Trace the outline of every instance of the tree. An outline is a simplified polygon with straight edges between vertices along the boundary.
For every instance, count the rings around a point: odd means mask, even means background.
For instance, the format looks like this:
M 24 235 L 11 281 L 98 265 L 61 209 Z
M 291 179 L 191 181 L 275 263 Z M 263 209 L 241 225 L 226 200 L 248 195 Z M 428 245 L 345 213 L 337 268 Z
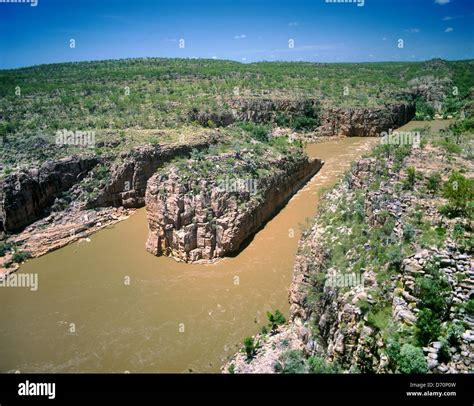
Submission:
M 278 310 L 277 309 L 273 315 L 271 312 L 267 312 L 267 317 L 269 321 L 269 326 L 271 330 L 272 331 L 276 330 L 276 328 L 280 325 L 285 324 L 286 320 L 282 313 Z
M 469 205 L 474 199 L 474 180 L 465 177 L 457 171 L 453 171 L 449 179 L 445 184 L 443 190 L 443 196 L 449 200 L 449 208 L 460 214 L 467 214 Z
M 252 337 L 246 337 L 243 342 L 245 351 L 247 356 L 247 359 L 250 359 L 254 357 L 256 352 L 256 346 Z
M 420 310 L 418 316 L 416 325 L 418 329 L 416 334 L 418 339 L 421 345 L 426 345 L 430 342 L 434 340 L 438 339 L 441 332 L 441 326 L 440 321 L 431 309 L 427 308 Z
M 404 344 L 401 348 L 398 361 L 398 368 L 401 373 L 409 374 L 418 373 L 426 373 L 428 369 L 427 363 L 423 353 L 422 349 L 414 346 L 410 344 Z

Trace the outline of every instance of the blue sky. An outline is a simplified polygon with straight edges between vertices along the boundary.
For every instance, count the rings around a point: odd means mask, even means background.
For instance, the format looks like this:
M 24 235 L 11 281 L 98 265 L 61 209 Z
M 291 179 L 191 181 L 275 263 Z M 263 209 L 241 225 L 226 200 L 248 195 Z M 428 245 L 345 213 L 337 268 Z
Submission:
M 35 7 L 28 3 L 7 4 L 0 0 L 0 65 L 2 69 L 47 63 L 135 57 L 191 57 L 229 59 L 245 62 L 268 60 L 299 60 L 325 62 L 402 61 L 426 60 L 436 57 L 448 59 L 474 59 L 474 0 L 358 0 L 345 4 L 328 3 L 324 0 L 153 0 L 25 0 L 39 2 Z M 75 39 L 75 48 L 70 47 L 70 39 Z M 403 48 L 398 47 L 398 39 L 403 39 Z M 294 40 L 294 48 L 289 47 L 289 40 Z M 184 48 L 180 48 L 180 39 L 184 39 Z M 361 7 L 355 1 L 364 1 Z

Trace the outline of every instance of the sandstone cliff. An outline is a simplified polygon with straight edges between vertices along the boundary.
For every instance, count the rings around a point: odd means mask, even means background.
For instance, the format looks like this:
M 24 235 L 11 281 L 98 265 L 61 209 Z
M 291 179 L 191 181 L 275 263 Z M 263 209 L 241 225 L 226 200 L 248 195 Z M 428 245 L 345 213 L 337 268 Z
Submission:
M 398 128 L 410 121 L 415 115 L 415 105 L 406 103 L 390 105 L 385 107 L 369 108 L 326 108 L 322 110 L 321 119 L 321 125 L 316 131 L 318 135 L 327 136 L 335 136 L 339 135 L 346 136 L 380 136 L 381 132 Z
M 36 220 L 44 216 L 54 201 L 62 192 L 66 191 L 85 177 L 90 170 L 98 163 L 98 158 L 86 157 L 82 158 L 74 157 L 68 157 L 58 161 L 45 163 L 38 169 L 20 172 L 7 176 L 0 185 L 0 231 L 11 232 L 19 231 Z
M 105 187 L 99 192 L 99 196 L 88 204 L 89 207 L 105 207 L 109 206 L 131 208 L 136 208 L 143 207 L 145 203 L 145 194 L 147 181 L 160 166 L 177 156 L 188 154 L 194 149 L 202 149 L 219 140 L 219 132 L 194 140 L 186 144 L 181 143 L 166 145 L 146 145 L 135 148 L 129 152 L 122 153 L 119 160 L 111 165 L 109 181 Z
M 415 104 L 402 102 L 381 107 L 334 107 L 323 105 L 320 101 L 313 99 L 276 99 L 254 98 L 236 98 L 228 101 L 229 109 L 219 112 L 205 112 L 194 110 L 190 113 L 190 119 L 198 122 L 204 126 L 208 126 L 210 122 L 220 126 L 226 126 L 238 121 L 248 121 L 256 123 L 278 123 L 282 125 L 279 120 L 289 123 L 293 120 L 303 117 L 309 117 L 314 119 L 315 133 L 320 136 L 380 136 L 381 132 L 397 128 L 405 124 L 415 116 Z
M 272 169 L 265 174 L 254 178 L 229 178 L 226 185 L 220 185 L 215 173 L 200 179 L 186 178 L 175 168 L 171 168 L 167 174 L 157 174 L 149 179 L 146 194 L 146 204 L 149 226 L 149 235 L 146 246 L 147 250 L 155 255 L 167 255 L 181 261 L 192 262 L 203 260 L 213 260 L 238 250 L 242 243 L 255 232 L 307 181 L 323 166 L 321 160 L 311 160 L 302 154 L 270 160 L 265 164 Z M 214 157 L 213 163 L 218 168 L 220 164 L 219 157 Z M 239 186 L 251 186 L 253 189 Z M 232 183 L 235 188 L 228 187 Z M 230 159 L 240 158 L 235 156 Z

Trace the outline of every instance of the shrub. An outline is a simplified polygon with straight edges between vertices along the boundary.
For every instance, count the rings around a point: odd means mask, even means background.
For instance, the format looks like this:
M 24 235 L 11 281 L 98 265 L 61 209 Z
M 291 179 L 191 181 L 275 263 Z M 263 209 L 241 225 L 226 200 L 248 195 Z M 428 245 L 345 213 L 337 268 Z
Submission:
M 407 176 L 403 183 L 403 188 L 406 190 L 413 190 L 415 184 L 416 178 L 416 171 L 414 167 L 410 166 L 411 167 L 408 167 L 406 172 L 407 174 Z
M 20 263 L 25 261 L 26 259 L 30 258 L 31 254 L 27 251 L 17 251 L 12 257 L 12 261 L 16 263 Z
M 308 360 L 309 368 L 309 372 L 312 373 L 338 373 L 338 367 L 335 365 L 327 362 L 322 358 L 318 356 L 311 356 Z
M 434 172 L 428 177 L 426 185 L 429 192 L 434 195 L 439 191 L 441 184 L 441 180 L 442 182 L 441 176 L 439 172 Z
M 2 257 L 13 248 L 13 245 L 10 243 L 4 242 L 6 243 L 0 243 L 0 257 Z
M 444 294 L 450 290 L 450 286 L 446 279 L 440 275 L 439 270 L 434 269 L 430 271 L 431 273 L 431 277 L 424 277 L 417 280 L 416 291 L 417 296 L 421 299 L 419 306 L 421 309 L 428 308 L 432 310 L 437 317 L 442 317 L 447 309 L 448 304 Z
M 416 323 L 417 329 L 416 335 L 418 340 L 421 345 L 426 345 L 432 341 L 436 340 L 439 336 L 441 331 L 441 325 L 439 320 L 431 309 L 426 308 L 421 310 L 418 315 Z
M 474 299 L 469 299 L 465 306 L 465 310 L 470 316 L 474 315 Z
M 269 326 L 272 331 L 276 330 L 276 328 L 280 325 L 285 324 L 286 320 L 282 313 L 278 310 L 277 309 L 273 315 L 271 312 L 267 312 L 267 317 L 269 321 Z
M 244 345 L 244 349 L 247 356 L 247 359 L 250 359 L 254 357 L 256 352 L 257 347 L 254 342 L 254 339 L 251 337 L 246 337 L 243 342 Z
M 404 227 L 403 232 L 403 240 L 408 243 L 412 241 L 413 241 L 414 238 L 416 234 L 416 231 L 414 227 L 410 224 L 406 224 Z
M 449 350 L 449 346 L 446 340 L 442 340 L 442 344 L 439 350 L 438 355 L 438 361 L 441 363 L 446 363 L 450 361 L 451 359 L 451 355 Z
M 435 109 L 423 99 L 419 96 L 416 101 L 416 119 L 421 120 L 428 120 L 432 119 L 435 113 Z
M 267 142 L 268 140 L 269 128 L 268 126 L 258 125 L 254 123 L 251 122 L 241 123 L 240 127 L 251 135 L 251 137 L 255 139 L 256 140 L 263 142 Z
M 454 346 L 458 346 L 461 342 L 461 337 L 465 330 L 461 322 L 457 321 L 454 321 L 448 325 L 446 335 L 446 339 L 449 345 Z
M 426 373 L 428 369 L 427 363 L 423 353 L 422 349 L 414 346 L 410 344 L 405 344 L 401 347 L 398 359 L 398 370 L 402 373 L 408 374 L 417 373 Z
M 307 371 L 306 361 L 302 354 L 302 352 L 297 350 L 290 350 L 285 353 L 282 357 L 281 363 L 275 364 L 274 368 L 276 372 L 287 374 L 306 373 Z
M 465 178 L 462 174 L 454 170 L 448 181 L 444 184 L 443 191 L 443 196 L 449 200 L 449 205 L 447 209 L 453 214 L 467 214 L 469 210 L 469 203 L 474 200 L 474 180 Z

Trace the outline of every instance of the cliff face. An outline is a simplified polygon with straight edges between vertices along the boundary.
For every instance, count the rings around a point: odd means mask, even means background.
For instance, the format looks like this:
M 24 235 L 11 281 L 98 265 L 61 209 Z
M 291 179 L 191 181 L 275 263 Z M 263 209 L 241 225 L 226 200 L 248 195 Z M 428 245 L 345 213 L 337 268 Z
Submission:
M 143 207 L 145 203 L 145 194 L 147 181 L 160 166 L 177 156 L 188 154 L 194 149 L 201 149 L 207 147 L 218 139 L 218 134 L 195 140 L 187 144 L 163 145 L 158 145 L 154 146 L 148 145 L 138 147 L 129 152 L 122 154 L 119 162 L 112 164 L 110 171 L 110 179 L 108 183 L 95 200 L 89 203 L 88 207 L 105 207 L 109 206 L 131 208 Z
M 198 181 L 183 181 L 179 172 L 175 170 L 166 175 L 155 175 L 149 179 L 146 194 L 146 204 L 149 227 L 149 234 L 146 247 L 149 252 L 155 255 L 167 255 L 181 261 L 189 262 L 213 260 L 238 250 L 244 240 L 254 233 L 307 181 L 320 169 L 323 163 L 319 160 L 310 160 L 303 155 L 294 161 L 284 159 L 272 162 L 273 170 L 269 175 L 250 180 L 258 195 L 254 195 L 252 190 L 236 187 L 234 191 L 222 187 L 216 179 L 209 178 Z
M 232 109 L 235 120 L 240 121 L 250 121 L 258 123 L 274 122 L 278 116 L 283 116 L 289 119 L 303 115 L 310 109 L 319 110 L 320 104 L 317 100 L 309 99 L 300 99 L 296 100 L 290 99 L 249 99 L 237 98 L 230 101 L 229 104 Z
M 397 104 L 381 108 L 327 108 L 322 111 L 321 118 L 321 125 L 316 131 L 319 135 L 326 136 L 335 136 L 339 135 L 346 136 L 380 136 L 381 132 L 391 129 L 395 129 L 405 124 L 415 116 L 415 106 L 412 104 Z
M 392 104 L 382 107 L 365 107 L 343 108 L 322 106 L 318 100 L 310 99 L 270 99 L 258 98 L 252 99 L 236 98 L 228 101 L 230 111 L 214 112 L 200 112 L 195 110 L 190 113 L 190 119 L 206 126 L 211 122 L 221 126 L 226 126 L 238 121 L 261 123 L 277 122 L 278 118 L 283 118 L 288 121 L 311 114 L 313 118 L 317 118 L 320 124 L 315 130 L 316 135 L 325 136 L 380 136 L 381 132 L 397 128 L 405 124 L 415 116 L 415 105 L 411 103 Z
M 38 169 L 16 173 L 6 177 L 0 186 L 0 230 L 8 232 L 15 232 L 19 231 L 36 220 L 42 217 L 57 197 L 85 177 L 90 170 L 99 162 L 97 158 L 83 158 L 69 157 L 55 162 L 47 162 Z

